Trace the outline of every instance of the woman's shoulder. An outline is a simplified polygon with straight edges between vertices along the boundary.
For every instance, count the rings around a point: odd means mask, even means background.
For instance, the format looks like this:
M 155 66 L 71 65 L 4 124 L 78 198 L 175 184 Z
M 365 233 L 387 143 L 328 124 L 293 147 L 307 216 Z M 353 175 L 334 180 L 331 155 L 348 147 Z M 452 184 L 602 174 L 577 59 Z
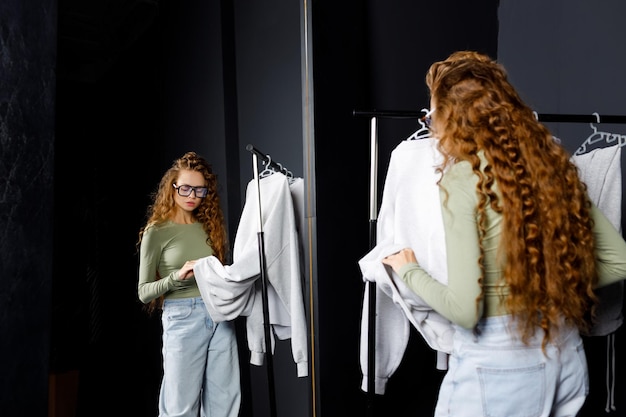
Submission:
M 170 230 L 176 226 L 176 223 L 175 223 L 170 220 L 166 220 L 166 221 L 155 223 L 148 224 L 145 228 L 145 234 L 158 234 L 168 230 Z
M 459 183 L 465 184 L 470 182 L 475 184 L 477 177 L 471 165 L 468 161 L 460 161 L 453 164 L 447 168 L 442 178 L 442 183 L 446 184 Z
M 474 170 L 470 162 L 466 160 L 462 160 L 453 164 L 446 169 L 442 180 L 456 182 L 475 184 L 478 179 L 478 176 Z M 478 156 L 480 160 L 480 169 L 483 170 L 488 163 L 488 161 L 483 151 L 479 151 Z

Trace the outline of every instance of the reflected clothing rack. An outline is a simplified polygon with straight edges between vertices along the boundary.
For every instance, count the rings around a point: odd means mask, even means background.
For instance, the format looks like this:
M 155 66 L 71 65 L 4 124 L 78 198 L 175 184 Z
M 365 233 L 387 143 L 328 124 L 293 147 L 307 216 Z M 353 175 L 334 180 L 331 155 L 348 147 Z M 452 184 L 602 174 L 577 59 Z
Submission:
M 369 111 L 353 110 L 353 117 L 370 117 L 370 155 L 369 220 L 369 250 L 373 249 L 376 244 L 376 228 L 378 208 L 377 199 L 378 146 L 378 118 L 399 119 L 423 119 L 423 112 L 415 111 L 391 110 L 375 110 Z M 374 282 L 367 282 L 369 296 L 368 301 L 368 345 L 367 354 L 368 373 L 367 388 L 367 416 L 375 416 L 374 400 L 375 396 L 375 359 L 376 331 L 374 315 L 376 311 L 376 294 Z M 534 113 L 537 120 L 541 122 L 568 123 L 603 123 L 626 124 L 626 115 L 600 115 L 596 113 L 588 115 L 580 114 L 566 114 Z
M 248 144 L 245 149 L 253 154 L 253 166 L 254 178 L 257 186 L 259 211 L 258 240 L 260 269 L 262 288 L 262 300 L 263 314 L 266 358 L 270 411 L 270 417 L 276 417 L 276 401 L 274 377 L 273 362 L 273 356 L 271 350 L 271 327 L 269 314 L 268 297 L 268 290 L 267 267 L 265 255 L 265 249 L 262 211 L 260 185 L 260 177 L 258 167 L 258 159 L 260 158 L 267 168 L 280 172 L 286 175 L 291 173 L 287 169 L 283 168 L 282 164 L 272 161 L 270 157 L 260 151 L 252 145 Z

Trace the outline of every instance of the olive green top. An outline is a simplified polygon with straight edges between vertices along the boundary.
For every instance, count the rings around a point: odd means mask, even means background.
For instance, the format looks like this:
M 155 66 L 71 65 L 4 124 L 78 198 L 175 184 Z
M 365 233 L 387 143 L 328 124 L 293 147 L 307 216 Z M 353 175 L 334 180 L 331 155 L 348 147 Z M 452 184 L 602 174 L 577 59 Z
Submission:
M 162 295 L 166 298 L 181 298 L 200 297 L 200 292 L 194 277 L 183 281 L 178 280 L 178 272 L 185 262 L 213 255 L 213 250 L 207 243 L 207 236 L 202 227 L 202 223 L 179 224 L 169 221 L 164 224 L 148 227 L 143 236 L 140 248 L 138 291 L 139 298 L 144 304 Z M 157 270 L 161 278 L 157 281 Z
M 478 281 L 481 274 L 478 261 L 480 255 L 479 240 L 477 225 L 478 221 L 476 185 L 478 178 L 468 162 L 461 162 L 452 166 L 443 176 L 441 184 L 447 192 L 447 203 L 442 205 L 442 215 L 445 233 L 448 275 L 447 286 L 434 279 L 416 263 L 407 264 L 399 270 L 399 275 L 407 285 L 435 310 L 454 323 L 469 329 L 475 326 L 480 317 L 507 314 L 501 305 L 496 284 L 502 273 L 502 264 L 497 258 L 497 250 L 501 239 L 502 215 L 496 212 L 488 205 L 487 210 L 486 233 L 483 240 L 485 276 L 483 281 L 484 291 L 484 301 L 477 311 L 476 300 L 481 291 Z M 591 214 L 595 223 L 594 230 L 600 287 L 626 278 L 626 243 L 619 233 L 597 207 L 593 206 Z M 445 202 L 446 194 L 440 189 L 441 200 Z M 506 288 L 502 288 L 502 292 L 506 295 Z M 483 168 L 486 163 L 483 157 Z

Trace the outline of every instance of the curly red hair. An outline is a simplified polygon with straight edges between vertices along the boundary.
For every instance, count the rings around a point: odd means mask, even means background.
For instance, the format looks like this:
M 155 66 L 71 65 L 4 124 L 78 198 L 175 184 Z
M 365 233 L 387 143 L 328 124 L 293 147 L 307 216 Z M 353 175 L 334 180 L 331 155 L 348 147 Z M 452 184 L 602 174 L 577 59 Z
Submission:
M 486 218 L 483 211 L 488 203 L 503 216 L 503 222 L 500 251 L 504 258 L 503 279 L 509 292 L 504 299 L 504 307 L 519 321 L 522 340 L 527 341 L 539 327 L 545 331 L 544 346 L 553 338 L 553 331 L 563 319 L 584 331 L 588 329 L 597 301 L 593 290 L 597 277 L 590 205 L 585 184 L 580 181 L 576 166 L 570 161 L 570 156 L 524 102 L 509 81 L 505 69 L 486 55 L 470 51 L 459 51 L 430 67 L 426 79 L 437 114 L 436 136 L 444 161 L 438 172 L 443 173 L 447 165 L 468 160 L 479 179 L 476 190 L 478 194 L 479 236 L 484 235 Z M 479 151 L 483 151 L 488 163 L 484 170 L 480 169 Z

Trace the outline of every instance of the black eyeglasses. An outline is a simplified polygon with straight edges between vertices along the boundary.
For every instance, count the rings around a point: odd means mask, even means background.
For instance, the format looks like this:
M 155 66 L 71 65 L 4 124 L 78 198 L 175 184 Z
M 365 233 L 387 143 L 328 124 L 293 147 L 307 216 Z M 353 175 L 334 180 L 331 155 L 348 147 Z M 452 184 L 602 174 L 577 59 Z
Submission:
M 195 197 L 200 198 L 205 198 L 208 193 L 208 187 L 196 187 L 184 184 L 177 186 L 174 182 L 173 186 L 177 191 L 179 195 L 183 197 L 187 197 L 191 195 L 193 190 Z

